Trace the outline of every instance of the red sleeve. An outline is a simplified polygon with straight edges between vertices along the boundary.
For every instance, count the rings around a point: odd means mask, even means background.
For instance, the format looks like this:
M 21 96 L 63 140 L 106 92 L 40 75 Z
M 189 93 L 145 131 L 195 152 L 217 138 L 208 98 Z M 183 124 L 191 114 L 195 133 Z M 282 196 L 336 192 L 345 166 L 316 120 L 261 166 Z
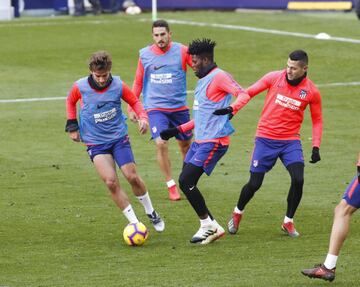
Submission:
M 127 103 L 140 119 L 144 119 L 148 120 L 148 118 L 147 114 L 144 109 L 139 99 L 135 96 L 130 88 L 123 82 L 122 84 L 123 88 L 122 95 L 122 99 Z
M 142 91 L 143 86 L 144 68 L 140 58 L 139 57 L 138 64 L 132 89 L 133 94 L 138 98 L 140 98 L 140 95 Z M 128 111 L 128 113 L 134 112 L 132 108 L 129 105 L 127 109 Z
M 270 72 L 264 76 L 248 88 L 247 91 L 248 93 L 251 98 L 262 92 L 267 89 L 269 89 L 273 81 L 276 72 Z
M 137 98 L 139 98 L 142 91 L 143 86 L 144 68 L 140 58 L 139 59 L 137 68 L 133 85 L 132 90 L 134 94 Z
M 76 119 L 77 117 L 77 110 L 76 105 L 79 100 L 80 100 L 82 104 L 82 96 L 78 87 L 76 83 L 75 83 L 72 88 L 67 97 L 66 102 L 67 119 Z
M 322 136 L 323 127 L 322 110 L 321 97 L 319 91 L 316 89 L 314 92 L 312 100 L 309 102 L 311 115 L 312 123 L 312 145 L 315 147 L 320 147 Z
M 233 78 L 230 74 L 221 72 L 216 75 L 213 79 L 207 90 L 207 95 L 210 100 L 217 102 L 223 99 L 227 94 L 231 94 L 237 98 L 235 102 L 231 104 L 234 110 L 233 114 L 236 114 L 241 108 L 247 104 L 250 99 L 250 97 L 247 93 Z
M 191 67 L 192 67 L 192 59 L 190 54 L 188 54 L 188 47 L 183 45 L 182 44 L 181 49 L 182 66 L 182 67 L 184 71 L 187 71 L 187 65 Z
M 181 133 L 184 133 L 190 130 L 194 129 L 195 126 L 194 121 L 195 120 L 191 120 L 179 126 L 178 128 Z

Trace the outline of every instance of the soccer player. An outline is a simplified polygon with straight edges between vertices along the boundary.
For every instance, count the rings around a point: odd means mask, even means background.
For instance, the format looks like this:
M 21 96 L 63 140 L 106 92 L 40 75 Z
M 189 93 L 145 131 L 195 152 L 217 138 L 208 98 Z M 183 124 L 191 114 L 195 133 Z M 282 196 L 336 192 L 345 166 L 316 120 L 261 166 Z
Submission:
M 190 241 L 192 243 L 208 244 L 216 240 L 225 234 L 224 230 L 217 222 L 211 214 L 200 191 L 197 186 L 198 181 L 204 172 L 209 176 L 222 156 L 227 152 L 230 140 L 230 135 L 235 131 L 230 121 L 231 117 L 239 111 L 251 98 L 232 77 L 232 76 L 219 68 L 214 61 L 214 52 L 215 42 L 209 39 L 197 39 L 190 43 L 188 51 L 192 58 L 192 64 L 195 74 L 199 79 L 195 91 L 195 96 L 193 108 L 193 113 L 194 119 L 184 124 L 177 127 L 166 129 L 160 133 L 162 139 L 166 140 L 181 133 L 184 133 L 194 128 L 195 130 L 195 140 L 192 144 L 185 158 L 182 171 L 179 178 L 180 187 L 197 214 L 200 220 L 200 227 Z M 229 106 L 232 95 L 236 97 L 236 101 Z
M 140 56 L 133 86 L 133 92 L 139 98 L 142 91 L 143 93 L 143 104 L 148 114 L 152 138 L 155 142 L 156 146 L 158 165 L 165 178 L 168 190 L 169 199 L 175 201 L 180 199 L 180 195 L 177 189 L 175 181 L 173 180 L 167 142 L 161 139 L 159 135 L 161 131 L 168 128 L 177 126 L 189 121 L 189 110 L 186 104 L 186 77 L 187 65 L 191 65 L 191 58 L 187 53 L 187 47 L 179 43 L 173 42 L 171 40 L 172 33 L 167 22 L 163 20 L 156 20 L 152 26 L 152 33 L 154 44 L 140 50 Z M 190 146 L 192 134 L 191 131 L 176 136 L 182 157 L 184 158 Z M 138 121 L 137 115 L 129 108 L 129 117 L 134 122 Z
M 248 94 L 253 97 L 267 89 L 264 107 L 258 124 L 250 169 L 250 179 L 243 187 L 237 204 L 234 209 L 232 217 L 228 223 L 228 230 L 231 235 L 236 233 L 246 205 L 261 186 L 266 172 L 270 171 L 279 157 L 288 171 L 291 179 L 291 183 L 287 199 L 287 209 L 281 229 L 291 237 L 300 236 L 294 227 L 293 218 L 302 196 L 304 177 L 304 161 L 302 147 L 299 134 L 304 115 L 304 111 L 309 104 L 312 121 L 312 152 L 310 164 L 320 161 L 319 147 L 321 142 L 323 125 L 320 93 L 311 80 L 307 77 L 308 63 L 308 54 L 300 49 L 289 54 L 286 70 L 274 71 L 267 74 L 247 89 Z
M 357 174 L 347 188 L 340 202 L 336 207 L 334 211 L 334 216 L 332 229 L 330 238 L 330 242 L 327 256 L 323 264 L 315 265 L 315 267 L 310 269 L 303 269 L 300 273 L 311 278 L 317 278 L 329 281 L 333 281 L 335 278 L 335 273 L 336 265 L 340 250 L 348 234 L 350 221 L 353 214 L 360 206 L 360 152 L 359 154 L 357 168 Z
M 83 142 L 87 147 L 87 151 L 99 175 L 110 191 L 112 199 L 121 210 L 130 223 L 135 223 L 139 221 L 122 186 L 120 186 L 116 171 L 116 163 L 124 176 L 131 186 L 133 192 L 143 206 L 156 231 L 160 232 L 164 230 L 165 224 L 159 215 L 154 209 L 148 192 L 144 183 L 137 172 L 128 135 L 127 125 L 121 107 L 121 99 L 130 105 L 139 117 L 139 132 L 144 135 L 148 128 L 148 119 L 141 103 L 134 95 L 129 87 L 119 77 L 111 75 L 112 60 L 110 55 L 104 51 L 92 53 L 89 62 L 90 75 L 75 82 L 67 98 L 67 117 L 66 130 L 69 134 L 70 138 L 76 142 Z M 80 126 L 77 120 L 77 109 L 76 104 L 80 100 Z

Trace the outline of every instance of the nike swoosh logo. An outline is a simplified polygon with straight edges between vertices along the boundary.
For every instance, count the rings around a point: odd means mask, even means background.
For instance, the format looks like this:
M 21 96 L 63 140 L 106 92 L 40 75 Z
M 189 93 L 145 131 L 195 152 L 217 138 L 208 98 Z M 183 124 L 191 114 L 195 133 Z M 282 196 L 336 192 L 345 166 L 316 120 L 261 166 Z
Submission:
M 98 104 L 97 107 L 99 109 L 105 106 L 107 104 L 105 103 L 103 104 Z
M 154 70 L 158 70 L 166 66 L 167 65 L 163 65 L 159 66 L 154 66 Z
M 188 189 L 191 191 L 196 187 L 194 186 L 193 186 Z

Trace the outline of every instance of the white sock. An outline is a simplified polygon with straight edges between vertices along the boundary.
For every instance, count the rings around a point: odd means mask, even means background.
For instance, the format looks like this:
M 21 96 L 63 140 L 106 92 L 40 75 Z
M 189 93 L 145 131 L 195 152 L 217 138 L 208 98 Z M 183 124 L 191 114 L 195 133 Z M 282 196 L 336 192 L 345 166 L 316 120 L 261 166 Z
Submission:
M 213 222 L 209 216 L 205 219 L 200 219 L 200 221 L 201 227 L 208 226 L 213 224 Z
M 293 224 L 293 218 L 290 218 L 286 216 L 284 218 L 284 223 L 292 222 Z
M 169 188 L 177 184 L 175 182 L 172 178 L 171 180 L 167 181 L 167 187 Z
M 130 223 L 136 223 L 140 221 L 138 220 L 132 207 L 130 203 L 126 208 L 122 211 L 123 213 Z
M 145 194 L 141 196 L 137 196 L 137 198 L 139 201 L 143 206 L 146 214 L 152 214 L 154 210 L 150 197 L 148 192 L 145 193 Z
M 337 263 L 338 256 L 330 254 L 331 253 L 328 253 L 326 259 L 324 263 L 324 265 L 326 268 L 331 270 L 332 269 L 336 267 L 336 263 Z
M 239 210 L 237 206 L 234 208 L 234 212 L 238 214 L 243 214 L 244 211 L 243 210 Z

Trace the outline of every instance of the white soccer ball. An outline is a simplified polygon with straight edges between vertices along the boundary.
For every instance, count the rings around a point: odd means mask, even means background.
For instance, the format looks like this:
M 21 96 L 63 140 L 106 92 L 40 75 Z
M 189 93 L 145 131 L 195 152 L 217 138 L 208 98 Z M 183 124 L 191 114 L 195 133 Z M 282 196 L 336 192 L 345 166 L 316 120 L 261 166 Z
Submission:
M 142 12 L 140 7 L 138 6 L 131 6 L 127 8 L 126 7 L 125 13 L 129 15 L 137 15 L 141 13 Z

